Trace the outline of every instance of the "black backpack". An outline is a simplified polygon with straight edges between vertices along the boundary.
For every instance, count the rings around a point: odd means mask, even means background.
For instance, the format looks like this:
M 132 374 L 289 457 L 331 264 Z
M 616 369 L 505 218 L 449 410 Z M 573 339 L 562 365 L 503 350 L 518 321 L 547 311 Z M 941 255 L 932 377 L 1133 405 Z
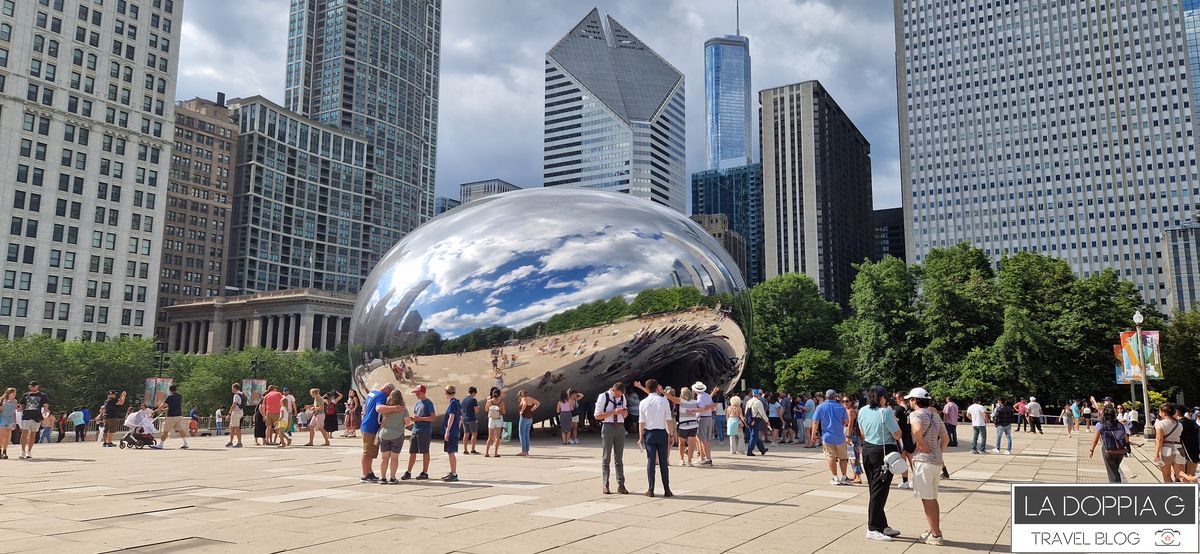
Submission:
M 1104 449 L 1105 453 L 1109 455 L 1118 455 L 1123 456 L 1129 453 L 1130 444 L 1123 425 L 1119 424 L 1115 426 L 1104 425 L 1101 429 L 1101 437 L 1103 441 Z

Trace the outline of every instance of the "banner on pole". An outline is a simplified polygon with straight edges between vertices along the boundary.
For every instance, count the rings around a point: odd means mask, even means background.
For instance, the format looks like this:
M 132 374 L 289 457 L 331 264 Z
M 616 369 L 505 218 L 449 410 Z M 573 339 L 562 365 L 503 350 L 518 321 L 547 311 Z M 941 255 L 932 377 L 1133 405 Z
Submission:
M 1118 344 L 1113 346 L 1113 351 L 1115 359 L 1114 366 L 1116 383 L 1121 385 L 1133 383 L 1131 375 L 1126 374 L 1124 361 L 1121 344 Z
M 267 383 L 266 379 L 244 379 L 242 383 L 243 393 L 247 396 L 250 406 L 256 406 L 260 404 L 266 391 Z
M 1121 360 L 1124 374 L 1133 381 L 1140 381 L 1142 377 L 1142 371 L 1145 367 L 1147 379 L 1152 380 L 1162 380 L 1162 371 L 1160 357 L 1160 338 L 1159 331 L 1142 331 L 1140 341 L 1135 331 L 1128 331 L 1120 333 Z
M 168 394 L 168 389 L 173 383 L 173 378 L 145 378 L 144 403 L 149 407 L 156 408 L 162 404 Z

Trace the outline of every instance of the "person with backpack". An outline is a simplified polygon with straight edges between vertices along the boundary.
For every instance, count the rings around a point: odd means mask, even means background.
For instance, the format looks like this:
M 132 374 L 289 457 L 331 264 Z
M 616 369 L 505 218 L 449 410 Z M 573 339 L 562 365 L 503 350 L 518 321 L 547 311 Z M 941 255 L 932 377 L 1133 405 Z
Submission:
M 1106 407 L 1103 412 L 1101 421 L 1095 424 L 1095 432 L 1089 453 L 1089 458 L 1093 457 L 1098 444 L 1103 441 L 1103 456 L 1110 483 L 1121 483 L 1120 465 L 1124 458 L 1129 452 L 1129 441 L 1124 426 L 1117 421 L 1116 411 L 1110 407 Z

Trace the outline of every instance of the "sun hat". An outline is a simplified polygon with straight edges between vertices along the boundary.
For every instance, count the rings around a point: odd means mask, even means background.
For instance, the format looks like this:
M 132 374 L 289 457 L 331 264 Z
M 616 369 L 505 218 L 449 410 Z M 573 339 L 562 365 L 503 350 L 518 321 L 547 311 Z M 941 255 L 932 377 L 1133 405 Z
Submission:
M 705 384 L 699 381 L 698 381 L 692 385 L 691 388 L 694 392 L 704 392 L 708 389 Z

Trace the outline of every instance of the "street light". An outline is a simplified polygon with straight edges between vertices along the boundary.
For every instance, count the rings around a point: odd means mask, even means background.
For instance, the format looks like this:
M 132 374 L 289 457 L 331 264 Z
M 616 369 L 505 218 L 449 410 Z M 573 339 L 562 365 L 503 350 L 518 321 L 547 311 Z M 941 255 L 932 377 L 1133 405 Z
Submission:
M 1133 319 L 1135 326 L 1135 338 L 1136 358 L 1140 366 L 1141 380 L 1143 395 L 1143 409 L 1145 436 L 1148 440 L 1154 438 L 1154 428 L 1150 423 L 1150 413 L 1148 397 L 1148 379 L 1145 361 L 1142 359 L 1144 355 L 1141 343 L 1141 325 L 1144 321 L 1144 317 L 1139 310 L 1134 313 Z

